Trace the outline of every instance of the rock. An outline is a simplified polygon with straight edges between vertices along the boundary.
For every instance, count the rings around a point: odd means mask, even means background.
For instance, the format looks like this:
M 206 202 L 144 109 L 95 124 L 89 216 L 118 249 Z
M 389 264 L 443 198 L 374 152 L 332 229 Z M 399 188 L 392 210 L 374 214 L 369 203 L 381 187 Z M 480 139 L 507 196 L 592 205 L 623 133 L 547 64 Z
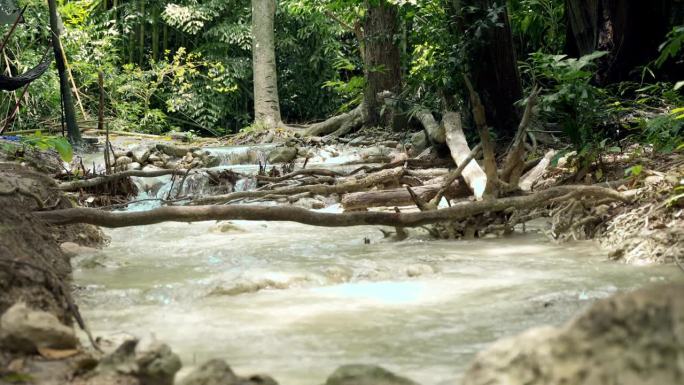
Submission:
M 429 144 L 427 136 L 423 130 L 412 135 L 411 140 L 411 148 L 412 156 L 416 156 L 422 152 L 427 148 Z
M 141 164 L 137 162 L 133 162 L 128 165 L 128 170 L 140 170 L 142 169 L 142 165 Z
M 277 382 L 269 376 L 261 375 L 255 375 L 247 377 L 239 377 L 234 373 L 230 367 L 224 360 L 214 359 L 207 362 L 189 374 L 181 381 L 179 385 L 277 385 Z
M 269 155 L 268 158 L 269 163 L 273 164 L 274 163 L 286 163 L 290 162 L 296 158 L 298 152 L 297 148 L 293 147 L 279 147 L 272 150 Z
M 148 158 L 147 160 L 152 163 L 157 162 L 162 160 L 161 157 L 155 154 L 151 154 Z
M 72 242 L 65 242 L 60 244 L 60 248 L 65 255 L 72 258 L 81 254 L 91 254 L 97 252 L 98 250 L 94 248 L 82 246 L 76 243 Z
M 186 155 L 186 153 L 196 150 L 196 148 L 182 147 L 175 146 L 164 144 L 157 144 L 156 147 L 160 152 L 169 156 L 181 158 Z
M 238 226 L 230 222 L 221 222 L 213 226 L 210 230 L 210 232 L 215 233 L 234 233 L 236 232 L 241 233 L 245 232 L 245 230 Z
M 204 163 L 204 167 L 210 168 L 213 167 L 217 167 L 221 164 L 221 160 L 219 157 L 215 156 L 207 156 L 206 160 Z
M 153 161 L 153 166 L 159 169 L 163 169 L 165 165 L 165 162 L 161 161 L 155 161 L 154 163 Z
M 661 384 L 680 384 L 684 375 L 684 284 L 651 287 L 632 292 L 622 293 L 595 303 L 584 313 L 561 327 L 545 327 L 532 329 L 517 336 L 500 340 L 478 355 L 464 376 L 463 385 L 543 385 L 579 384 L 586 385 L 623 384 L 656 385 Z
M 144 385 L 173 385 L 175 376 L 181 367 L 181 362 L 179 356 L 173 352 L 168 345 L 160 343 L 155 343 L 147 350 L 141 353 L 136 361 L 138 366 L 137 376 Z
M 0 345 L 7 350 L 34 353 L 39 349 L 45 348 L 62 350 L 73 349 L 78 346 L 78 340 L 72 328 L 64 325 L 52 314 L 43 311 L 30 309 L 22 302 L 16 304 L 6 311 L 0 319 Z
M 150 149 L 146 148 L 137 148 L 139 149 L 134 149 L 132 152 L 132 157 L 134 161 L 139 163 L 141 164 L 145 164 L 151 155 Z
M 238 384 L 239 380 L 227 363 L 223 360 L 218 359 L 214 359 L 205 363 L 186 376 L 180 383 L 179 385 L 227 385 Z
M 435 273 L 435 269 L 431 266 L 426 264 L 414 264 L 406 267 L 406 275 L 409 277 L 416 277 L 424 275 L 433 274 Z
M 126 166 L 132 163 L 132 159 L 130 157 L 126 156 L 120 156 L 122 157 L 117 157 L 115 164 L 115 166 L 117 166 L 121 167 Z
M 325 203 L 314 198 L 304 197 L 306 198 L 301 198 L 296 201 L 292 205 L 303 208 L 308 209 L 320 209 L 325 208 Z
M 169 132 L 169 137 L 170 137 L 174 140 L 176 140 L 184 142 L 190 142 L 190 136 L 187 134 L 182 132 L 178 132 L 172 131 L 173 132 Z
M 396 375 L 379 366 L 355 364 L 357 365 L 346 365 L 339 368 L 332 374 L 328 378 L 325 385 L 417 385 L 417 383 L 407 378 Z

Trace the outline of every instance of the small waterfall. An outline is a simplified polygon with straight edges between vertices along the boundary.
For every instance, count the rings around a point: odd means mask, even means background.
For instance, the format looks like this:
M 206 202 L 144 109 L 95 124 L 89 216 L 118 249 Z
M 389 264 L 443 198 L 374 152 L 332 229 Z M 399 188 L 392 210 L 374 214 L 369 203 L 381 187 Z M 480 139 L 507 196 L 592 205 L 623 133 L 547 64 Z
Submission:
M 264 157 L 277 145 L 273 144 L 265 144 L 263 145 L 237 146 L 225 147 L 207 148 L 211 156 L 217 156 L 221 161 L 219 166 L 238 165 L 245 165 L 249 164 L 254 165 L 258 163 L 259 159 Z

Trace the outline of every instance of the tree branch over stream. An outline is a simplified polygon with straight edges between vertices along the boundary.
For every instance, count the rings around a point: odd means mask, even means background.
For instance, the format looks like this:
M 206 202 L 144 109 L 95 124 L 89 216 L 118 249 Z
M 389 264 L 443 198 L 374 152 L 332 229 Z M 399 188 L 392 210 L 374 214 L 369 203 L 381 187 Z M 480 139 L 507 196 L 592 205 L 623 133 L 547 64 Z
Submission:
M 628 199 L 615 190 L 594 186 L 559 186 L 528 195 L 490 200 L 470 202 L 439 210 L 405 213 L 376 212 L 328 213 L 313 211 L 295 207 L 232 205 L 221 206 L 213 205 L 203 206 L 167 207 L 141 212 L 114 213 L 88 208 L 77 208 L 38 212 L 34 214 L 50 224 L 59 225 L 83 223 L 113 228 L 156 224 L 170 221 L 179 222 L 192 222 L 214 220 L 247 220 L 270 221 L 287 221 L 323 227 L 338 227 L 368 225 L 380 225 L 396 227 L 415 227 L 439 222 L 460 220 L 487 212 L 500 212 L 513 209 L 519 210 L 547 206 L 551 200 L 571 195 L 628 202 Z

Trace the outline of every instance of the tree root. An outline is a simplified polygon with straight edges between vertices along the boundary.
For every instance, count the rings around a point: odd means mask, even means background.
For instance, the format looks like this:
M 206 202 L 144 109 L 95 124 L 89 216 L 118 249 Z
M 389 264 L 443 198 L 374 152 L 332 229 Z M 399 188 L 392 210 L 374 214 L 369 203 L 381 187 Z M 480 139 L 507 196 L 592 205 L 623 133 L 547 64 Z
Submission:
M 168 170 L 163 170 L 146 171 L 138 170 L 131 170 L 84 180 L 80 180 L 68 182 L 59 183 L 59 189 L 63 191 L 77 191 L 81 189 L 94 187 L 124 178 L 133 177 L 156 177 L 168 175 L 178 175 L 183 176 L 188 171 L 184 170 Z
M 547 205 L 550 200 L 575 191 L 579 192 L 583 197 L 606 198 L 624 202 L 629 200 L 616 191 L 596 186 L 559 186 L 529 195 L 466 203 L 439 210 L 405 213 L 371 212 L 358 212 L 337 214 L 312 211 L 295 207 L 261 206 L 232 205 L 224 206 L 165 207 L 143 212 L 113 213 L 94 209 L 82 208 L 35 212 L 36 216 L 51 224 L 58 225 L 85 223 L 112 228 L 155 224 L 170 221 L 185 222 L 221 220 L 291 221 L 310 225 L 328 227 L 337 227 L 367 225 L 381 225 L 395 227 L 414 227 L 446 221 L 462 220 L 480 214 L 490 212 L 494 213 L 512 209 L 523 210 Z

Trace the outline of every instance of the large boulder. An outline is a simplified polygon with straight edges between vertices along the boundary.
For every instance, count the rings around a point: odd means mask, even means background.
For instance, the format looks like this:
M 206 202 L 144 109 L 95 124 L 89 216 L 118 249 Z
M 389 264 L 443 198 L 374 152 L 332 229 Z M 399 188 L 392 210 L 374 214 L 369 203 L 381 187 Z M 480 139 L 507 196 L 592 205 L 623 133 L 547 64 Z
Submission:
M 43 311 L 30 309 L 23 303 L 17 303 L 6 311 L 0 318 L 0 346 L 5 350 L 29 353 L 34 353 L 41 349 L 67 350 L 77 348 L 78 340 L 72 328 L 64 325 L 53 314 Z
M 352 365 L 344 365 L 335 370 L 328 378 L 325 385 L 417 385 L 417 383 L 407 378 L 399 376 L 379 366 L 371 365 L 354 364 Z
M 567 384 L 600 385 L 608 384 L 641 385 L 682 384 L 684 380 L 684 284 L 657 286 L 628 293 L 622 293 L 597 302 L 583 314 L 561 327 L 545 327 L 533 329 L 517 336 L 501 340 L 479 354 L 465 374 L 463 385 L 556 385 Z
M 293 161 L 297 156 L 298 151 L 296 147 L 280 147 L 273 149 L 270 153 L 268 157 L 268 161 L 273 164 L 274 163 L 287 163 Z
M 261 375 L 255 375 L 247 377 L 240 377 L 235 374 L 227 363 L 224 360 L 214 359 L 207 362 L 186 376 L 180 383 L 180 385 L 277 385 L 277 382 L 269 376 Z

